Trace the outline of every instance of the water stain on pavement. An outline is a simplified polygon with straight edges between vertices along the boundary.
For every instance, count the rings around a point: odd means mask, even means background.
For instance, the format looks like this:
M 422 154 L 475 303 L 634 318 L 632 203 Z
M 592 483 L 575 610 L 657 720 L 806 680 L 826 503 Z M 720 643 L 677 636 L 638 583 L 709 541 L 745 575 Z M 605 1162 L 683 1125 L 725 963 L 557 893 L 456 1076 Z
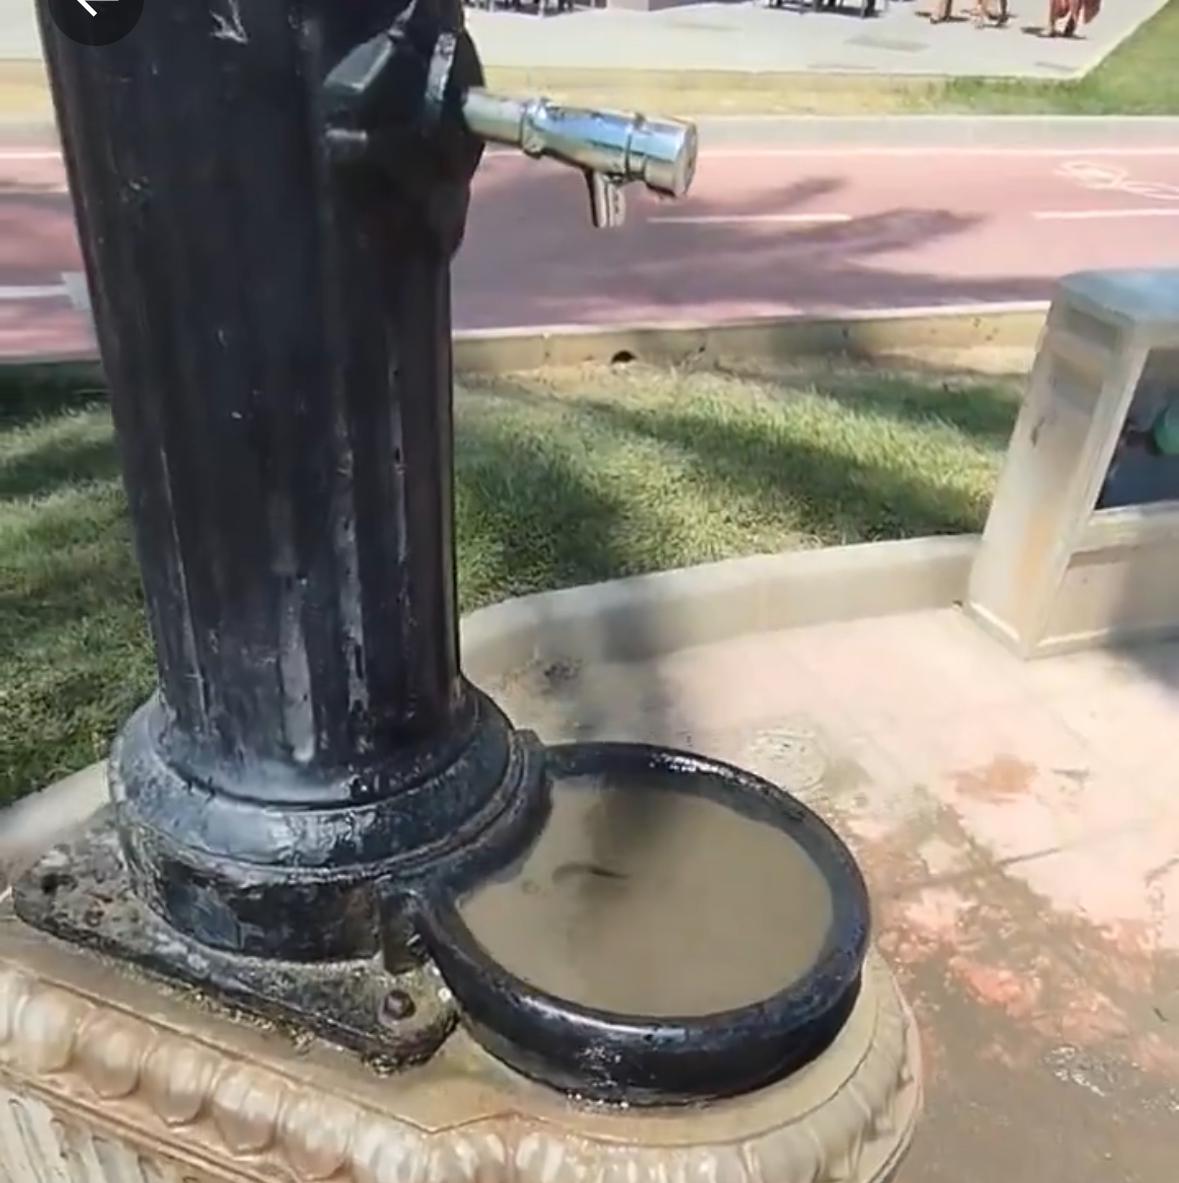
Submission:
M 958 792 L 966 796 L 988 801 L 1002 801 L 1022 795 L 1030 790 L 1037 770 L 1035 765 L 1012 756 L 997 755 L 987 764 L 980 768 L 960 771 L 952 775 L 952 782 Z

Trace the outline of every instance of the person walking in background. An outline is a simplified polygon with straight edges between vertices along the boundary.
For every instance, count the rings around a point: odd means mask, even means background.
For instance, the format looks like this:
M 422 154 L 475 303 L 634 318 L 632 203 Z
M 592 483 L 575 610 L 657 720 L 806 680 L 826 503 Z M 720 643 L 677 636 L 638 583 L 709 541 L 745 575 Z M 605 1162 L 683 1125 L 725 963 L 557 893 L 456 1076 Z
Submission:
M 1050 37 L 1058 36 L 1073 37 L 1079 24 L 1089 25 L 1100 10 L 1101 0 L 1048 0 L 1049 8 L 1044 34 Z M 977 0 L 972 15 L 976 28 L 990 24 L 1000 26 L 1005 25 L 1009 18 L 1008 0 Z M 937 0 L 927 15 L 932 24 L 943 23 L 952 19 L 953 0 Z M 1064 20 L 1064 27 L 1058 32 L 1057 25 Z
M 1048 36 L 1053 37 L 1057 36 L 1057 23 L 1062 20 L 1066 21 L 1061 34 L 1066 37 L 1073 37 L 1080 22 L 1088 26 L 1100 11 L 1101 0 L 1048 0 L 1049 4 L 1048 22 L 1046 31 Z
M 980 27 L 989 23 L 1000 26 L 1006 24 L 1008 19 L 1008 0 L 977 0 L 972 14 L 974 26 Z M 934 24 L 943 23 L 951 19 L 953 0 L 938 0 L 933 9 L 929 14 L 930 23 Z

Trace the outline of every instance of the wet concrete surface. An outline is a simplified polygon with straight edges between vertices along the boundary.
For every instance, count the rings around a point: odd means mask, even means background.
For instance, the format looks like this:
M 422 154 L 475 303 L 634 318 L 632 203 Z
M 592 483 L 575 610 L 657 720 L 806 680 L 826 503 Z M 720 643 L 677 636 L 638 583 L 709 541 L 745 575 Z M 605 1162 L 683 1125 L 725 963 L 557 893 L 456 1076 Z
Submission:
M 532 667 L 491 688 L 519 725 L 532 726 L 546 739 L 625 737 L 671 743 L 742 764 L 788 787 L 835 825 L 856 852 L 872 888 L 876 938 L 918 1015 L 927 1067 L 927 1113 L 899 1183 L 1071 1180 L 1075 1183 L 1157 1183 L 1174 1178 L 1179 1142 L 1179 804 L 1168 749 L 1179 724 L 1179 645 L 1169 644 L 1022 663 L 984 636 L 954 610 L 796 630 L 708 646 L 641 664 Z

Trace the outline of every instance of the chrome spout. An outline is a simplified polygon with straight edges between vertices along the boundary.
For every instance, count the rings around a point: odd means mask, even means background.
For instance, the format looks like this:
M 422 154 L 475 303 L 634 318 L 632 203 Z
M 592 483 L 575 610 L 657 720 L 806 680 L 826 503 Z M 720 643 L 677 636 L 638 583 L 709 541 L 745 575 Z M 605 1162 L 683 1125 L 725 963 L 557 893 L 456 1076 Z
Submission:
M 661 196 L 680 198 L 688 192 L 694 176 L 697 153 L 697 134 L 694 124 L 678 120 L 652 119 L 640 114 L 592 110 L 561 106 L 542 98 L 520 100 L 499 96 L 475 87 L 464 94 L 462 113 L 469 130 L 486 141 L 516 147 L 533 158 L 548 157 L 581 169 L 588 175 L 595 225 L 617 225 L 622 221 L 619 186 L 635 180 Z

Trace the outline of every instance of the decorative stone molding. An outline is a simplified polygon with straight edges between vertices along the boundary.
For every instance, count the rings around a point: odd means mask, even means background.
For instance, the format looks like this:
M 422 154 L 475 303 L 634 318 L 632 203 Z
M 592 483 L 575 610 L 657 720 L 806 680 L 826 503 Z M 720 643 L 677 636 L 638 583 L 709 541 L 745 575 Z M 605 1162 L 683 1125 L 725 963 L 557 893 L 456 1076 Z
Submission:
M 336 1183 L 871 1183 L 889 1178 L 907 1146 L 920 1103 L 919 1054 L 913 1024 L 885 966 L 875 955 L 868 961 L 863 990 L 846 1028 L 824 1056 L 794 1077 L 747 1096 L 690 1109 L 626 1110 L 579 1104 L 512 1074 L 458 1032 L 433 1063 L 387 1079 L 333 1051 L 318 1059 L 277 1034 L 260 1033 L 172 997 L 166 989 L 108 972 L 102 996 L 87 987 L 83 955 L 52 948 L 55 968 L 75 966 L 80 973 L 43 975 L 32 963 L 39 936 L 0 956 L 0 1180 L 4 1183 L 201 1183 L 216 1181 L 332 1180 Z M 158 1006 L 144 1003 L 155 990 L 161 995 Z

